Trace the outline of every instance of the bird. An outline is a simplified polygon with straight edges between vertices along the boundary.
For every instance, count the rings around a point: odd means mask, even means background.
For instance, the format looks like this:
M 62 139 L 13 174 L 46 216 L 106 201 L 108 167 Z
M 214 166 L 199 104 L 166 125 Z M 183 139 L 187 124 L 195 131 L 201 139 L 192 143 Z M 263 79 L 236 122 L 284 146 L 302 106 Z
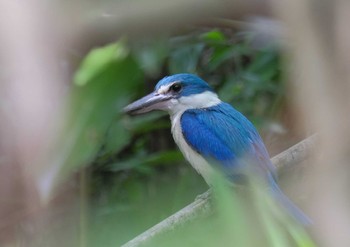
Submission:
M 182 73 L 168 76 L 160 80 L 156 85 L 153 92 L 128 105 L 123 109 L 124 113 L 131 115 L 143 114 L 155 110 L 160 110 L 168 112 L 170 116 L 172 137 L 186 159 L 209 185 L 213 185 L 213 172 L 220 171 L 232 184 L 246 184 L 251 176 L 257 177 L 271 192 L 272 197 L 298 222 L 304 225 L 312 224 L 310 218 L 294 204 L 282 191 L 278 185 L 275 167 L 271 162 L 268 152 L 259 133 L 251 122 L 241 113 L 229 104 L 221 101 L 211 86 L 198 76 L 193 74 Z

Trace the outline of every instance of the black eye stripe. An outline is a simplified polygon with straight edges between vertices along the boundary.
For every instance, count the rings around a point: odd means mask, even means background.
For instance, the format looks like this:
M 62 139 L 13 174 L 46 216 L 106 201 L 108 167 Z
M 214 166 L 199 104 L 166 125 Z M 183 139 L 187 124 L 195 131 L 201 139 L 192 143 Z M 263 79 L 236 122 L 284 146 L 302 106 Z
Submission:
M 176 93 L 181 91 L 182 87 L 182 85 L 178 83 L 174 83 L 170 88 L 170 91 L 175 92 L 176 92 Z

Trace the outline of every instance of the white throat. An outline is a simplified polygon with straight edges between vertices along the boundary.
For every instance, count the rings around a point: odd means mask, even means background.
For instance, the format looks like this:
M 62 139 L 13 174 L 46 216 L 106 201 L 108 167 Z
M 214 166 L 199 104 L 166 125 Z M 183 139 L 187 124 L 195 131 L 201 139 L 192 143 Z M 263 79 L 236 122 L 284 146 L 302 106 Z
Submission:
M 181 125 L 180 120 L 183 113 L 188 109 L 203 108 L 211 107 L 217 105 L 221 103 L 221 101 L 215 93 L 207 91 L 203 93 L 175 99 L 169 104 L 168 111 L 170 114 L 172 125 L 172 134 L 175 141 L 183 154 L 190 164 L 194 167 L 196 171 L 202 175 L 208 184 L 210 184 L 210 180 L 212 176 L 213 172 L 212 168 L 203 157 L 202 157 L 196 152 L 188 145 L 183 137 Z
M 208 91 L 199 94 L 180 97 L 179 99 L 174 99 L 170 100 L 167 110 L 172 118 L 176 115 L 180 115 L 185 111 L 189 109 L 205 108 L 210 107 L 217 105 L 221 103 L 221 101 L 215 93 Z

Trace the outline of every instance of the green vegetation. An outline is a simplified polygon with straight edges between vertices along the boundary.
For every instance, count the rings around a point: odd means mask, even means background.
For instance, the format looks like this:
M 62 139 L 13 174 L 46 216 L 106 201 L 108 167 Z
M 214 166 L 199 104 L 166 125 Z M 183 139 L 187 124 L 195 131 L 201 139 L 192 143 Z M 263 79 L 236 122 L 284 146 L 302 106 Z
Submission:
M 160 37 L 138 41 L 130 41 L 124 38 L 112 44 L 92 50 L 82 62 L 74 77 L 71 111 L 69 125 L 68 139 L 64 141 L 66 147 L 72 147 L 64 170 L 68 172 L 78 168 L 84 170 L 83 176 L 88 178 L 85 184 L 86 190 L 82 196 L 86 210 L 82 220 L 84 225 L 83 237 L 89 246 L 119 246 L 156 223 L 190 203 L 198 194 L 207 190 L 207 185 L 184 160 L 171 138 L 169 120 L 165 113 L 156 112 L 143 116 L 133 117 L 125 116 L 120 112 L 125 105 L 151 91 L 158 80 L 167 75 L 177 73 L 196 73 L 210 83 L 217 91 L 222 100 L 229 102 L 251 119 L 259 129 L 280 111 L 284 98 L 284 85 L 281 79 L 279 54 L 275 47 L 256 48 L 252 47 L 253 33 L 237 33 L 225 30 L 213 29 L 214 30 L 195 31 L 185 35 Z M 231 193 L 224 189 L 218 189 L 218 206 L 221 210 L 218 217 L 213 216 L 208 219 L 201 219 L 158 240 L 150 246 L 183 246 L 227 246 L 227 242 L 236 243 L 240 246 L 252 246 L 262 239 L 252 237 L 244 218 L 239 200 L 227 199 Z M 272 246 L 280 246 L 289 239 L 280 232 L 276 223 L 265 223 L 269 225 L 261 238 Z M 308 238 L 304 236 L 297 246 L 314 246 L 307 243 Z M 298 237 L 305 234 L 292 226 Z

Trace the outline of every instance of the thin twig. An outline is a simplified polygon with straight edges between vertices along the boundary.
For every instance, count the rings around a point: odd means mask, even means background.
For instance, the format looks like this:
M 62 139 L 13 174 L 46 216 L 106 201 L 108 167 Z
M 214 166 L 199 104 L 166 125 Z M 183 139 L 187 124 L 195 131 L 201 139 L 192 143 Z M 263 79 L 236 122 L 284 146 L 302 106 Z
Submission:
M 179 226 L 184 224 L 198 217 L 207 215 L 211 213 L 210 196 L 210 189 L 208 191 L 198 196 L 195 201 L 179 211 L 160 222 L 136 237 L 123 245 L 121 247 L 136 247 L 152 239 L 156 236 L 172 230 Z M 299 163 L 306 159 L 314 148 L 315 143 L 316 135 L 307 138 L 288 149 L 284 151 L 272 158 L 272 162 L 276 167 L 279 170 Z

